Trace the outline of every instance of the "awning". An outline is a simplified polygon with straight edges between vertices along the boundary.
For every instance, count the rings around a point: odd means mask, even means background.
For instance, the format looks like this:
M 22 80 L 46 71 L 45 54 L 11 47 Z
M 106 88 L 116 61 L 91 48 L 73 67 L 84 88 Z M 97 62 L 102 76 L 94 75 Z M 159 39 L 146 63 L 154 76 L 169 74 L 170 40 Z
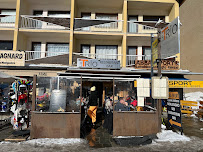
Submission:
M 116 20 L 108 20 L 92 19 L 87 19 L 77 18 L 75 19 L 74 20 L 74 29 L 86 27 L 98 25 L 114 22 L 119 22 Z M 25 16 L 23 17 L 30 18 L 41 21 L 54 24 L 57 25 L 65 27 L 70 28 L 70 18 L 60 17 L 41 17 L 29 16 Z

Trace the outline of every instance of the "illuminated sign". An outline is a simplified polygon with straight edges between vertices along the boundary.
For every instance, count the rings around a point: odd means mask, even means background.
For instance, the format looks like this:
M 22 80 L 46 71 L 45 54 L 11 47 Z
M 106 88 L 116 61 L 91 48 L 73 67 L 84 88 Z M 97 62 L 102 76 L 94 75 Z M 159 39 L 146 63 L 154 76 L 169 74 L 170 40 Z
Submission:
M 77 67 L 81 68 L 85 68 L 100 69 L 120 69 L 120 61 L 116 60 L 105 60 L 89 59 L 82 59 L 78 58 L 77 61 Z
M 169 88 L 203 88 L 203 81 L 196 81 L 184 80 L 180 81 L 176 80 L 172 81 L 173 80 L 169 80 Z M 137 87 L 137 81 L 134 81 L 134 87 Z
M 184 80 L 180 81 L 174 80 L 176 81 L 169 81 L 169 87 L 172 88 L 203 88 L 203 81 L 196 81 Z
M 24 66 L 25 64 L 25 52 L 19 51 L 0 51 L 0 66 Z

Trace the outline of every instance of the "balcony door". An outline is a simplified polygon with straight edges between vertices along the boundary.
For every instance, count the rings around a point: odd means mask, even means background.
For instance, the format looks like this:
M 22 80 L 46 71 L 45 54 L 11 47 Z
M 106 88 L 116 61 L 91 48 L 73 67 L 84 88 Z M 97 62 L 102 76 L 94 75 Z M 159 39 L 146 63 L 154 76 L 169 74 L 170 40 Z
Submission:
M 32 51 L 34 51 L 30 53 L 29 58 L 30 59 L 37 59 L 41 58 L 41 42 L 32 42 Z
M 143 47 L 143 53 L 144 57 L 143 60 L 151 60 L 151 47 Z
M 136 61 L 138 57 L 137 56 L 137 47 L 135 46 L 129 46 L 128 49 L 127 61 L 127 65 L 135 65 L 135 61 Z
M 97 45 L 96 48 L 96 59 L 113 59 L 117 60 L 118 46 L 101 45 Z
M 86 57 L 90 58 L 90 45 L 81 45 L 81 53 L 82 53 L 84 57 Z
M 138 29 L 138 25 L 134 23 L 129 23 L 128 26 L 128 32 L 131 33 L 137 33 Z M 136 16 L 129 16 L 128 19 L 130 21 L 138 21 L 138 17 Z
M 69 43 L 47 43 L 47 56 L 46 54 L 47 57 L 51 56 L 55 56 L 64 54 L 68 54 L 69 52 Z
M 84 19 L 91 19 L 91 13 L 81 13 L 81 18 Z M 90 31 L 90 27 L 85 27 L 81 29 L 83 30 L 81 31 Z

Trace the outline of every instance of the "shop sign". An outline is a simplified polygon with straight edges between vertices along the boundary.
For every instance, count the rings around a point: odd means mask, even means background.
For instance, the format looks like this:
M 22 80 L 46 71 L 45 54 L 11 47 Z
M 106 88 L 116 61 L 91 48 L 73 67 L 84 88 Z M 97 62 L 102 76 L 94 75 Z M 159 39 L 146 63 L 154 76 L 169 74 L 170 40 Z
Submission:
M 161 55 L 162 59 L 172 56 L 173 56 L 178 53 L 180 53 L 180 24 L 179 17 L 178 17 L 175 19 L 169 24 L 165 28 L 161 29 Z
M 162 60 L 161 63 L 161 69 L 164 70 L 178 70 L 179 68 L 179 63 L 180 62 L 176 61 Z M 149 60 L 136 60 L 135 63 L 135 69 L 151 69 L 151 61 Z M 154 69 L 158 69 L 157 66 L 158 65 L 154 66 Z
M 181 111 L 180 100 L 178 99 L 172 99 L 173 98 L 172 95 L 170 100 L 169 98 L 167 101 L 167 108 L 168 120 L 171 125 L 172 126 L 177 127 L 181 129 L 182 127 L 181 115 Z M 176 93 L 174 92 L 173 94 L 178 94 L 178 92 Z M 174 98 L 177 98 L 175 95 Z
M 78 58 L 77 61 L 77 67 L 81 68 L 85 68 L 100 69 L 120 69 L 120 61 L 116 60 L 105 60 L 89 59 L 84 59 Z
M 0 51 L 0 66 L 24 66 L 25 64 L 25 52 L 19 51 Z
M 156 39 L 152 44 L 152 60 L 153 66 L 157 66 L 156 60 L 158 59 L 158 39 Z
M 203 81 L 191 81 L 187 80 L 189 81 L 185 80 L 180 81 L 174 80 L 176 81 L 169 81 L 169 87 L 172 88 L 203 88 Z
M 156 76 L 157 77 L 152 77 L 152 98 L 155 99 L 168 99 L 169 97 L 169 92 L 168 81 L 168 77 L 162 77 L 160 80 L 160 77 Z
M 176 80 L 172 81 L 173 80 L 169 80 L 169 88 L 203 88 L 203 81 L 188 81 L 184 80 L 180 81 Z M 134 81 L 134 87 L 137 87 L 137 81 Z

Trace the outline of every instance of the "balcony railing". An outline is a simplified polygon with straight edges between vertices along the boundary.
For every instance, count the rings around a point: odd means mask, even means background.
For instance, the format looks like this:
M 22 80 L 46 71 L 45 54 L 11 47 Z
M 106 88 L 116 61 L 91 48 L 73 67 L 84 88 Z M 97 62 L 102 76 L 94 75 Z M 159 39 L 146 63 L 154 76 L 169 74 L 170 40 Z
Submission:
M 83 57 L 91 59 L 103 59 L 108 60 L 106 59 L 111 60 L 121 60 L 122 58 L 122 54 L 97 54 L 83 53 L 73 53 L 73 54 Z
M 39 19 L 44 17 L 36 16 L 27 16 L 23 15 L 22 17 L 21 15 L 21 28 L 28 29 L 41 29 L 56 30 L 69 30 L 70 28 L 62 26 L 47 22 L 41 20 Z M 38 19 L 34 19 L 34 17 L 40 18 Z M 59 17 L 62 18 L 64 17 Z M 53 16 L 52 18 L 54 18 Z M 64 18 L 66 18 L 65 16 Z
M 156 34 L 157 32 L 157 28 L 154 28 L 149 26 L 143 25 L 136 23 L 128 21 L 128 33 L 139 34 L 143 34 L 152 33 Z
M 151 60 L 151 55 L 126 55 L 126 66 L 134 66 L 136 63 L 136 61 L 141 60 Z
M 1 15 L 0 13 L 0 28 L 14 28 L 15 26 L 15 22 L 16 16 L 14 15 Z
M 25 51 L 25 61 L 29 61 L 39 59 L 51 57 L 62 55 L 66 54 L 70 54 L 67 52 L 49 52 L 35 51 Z
M 122 32 L 123 28 L 122 29 L 123 23 L 123 21 L 116 20 L 112 21 L 114 20 L 110 20 L 109 19 L 109 23 L 104 23 L 102 24 L 90 26 L 80 28 L 76 28 L 73 30 L 77 31 L 92 32 Z M 77 18 L 74 20 L 81 20 L 85 22 L 88 19 Z M 93 22 L 96 21 L 94 22 L 98 21 L 97 19 L 93 20 L 95 19 L 92 19 Z M 107 21 L 108 22 L 108 20 L 103 20 L 105 21 Z M 88 21 L 91 22 L 91 20 Z M 102 21 L 102 20 L 98 20 L 100 21 Z

